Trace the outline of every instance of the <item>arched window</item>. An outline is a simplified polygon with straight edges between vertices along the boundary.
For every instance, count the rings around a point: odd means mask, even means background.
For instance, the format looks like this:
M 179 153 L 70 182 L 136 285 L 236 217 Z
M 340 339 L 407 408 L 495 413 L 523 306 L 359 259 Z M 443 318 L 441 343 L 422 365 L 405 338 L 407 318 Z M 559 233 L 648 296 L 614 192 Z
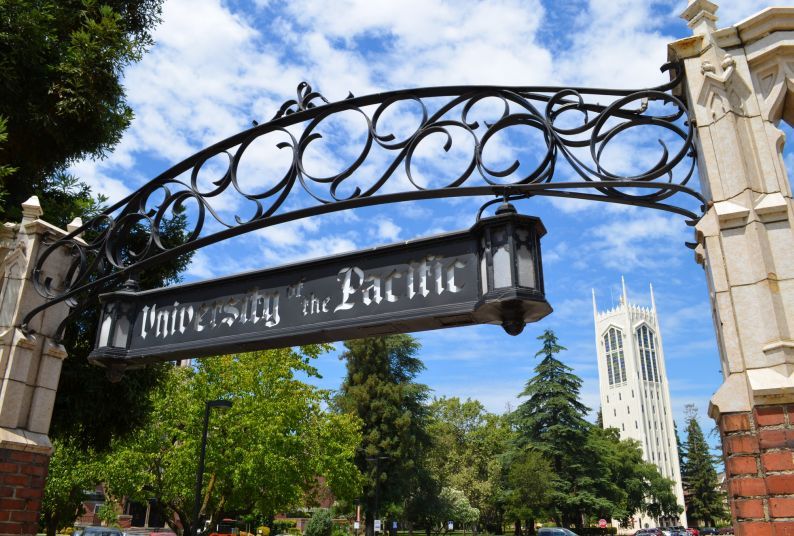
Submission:
M 655 382 L 660 381 L 655 345 L 655 334 L 647 325 L 642 325 L 637 330 L 637 337 L 641 366 L 643 380 Z
M 613 385 L 623 383 L 627 381 L 623 345 L 622 332 L 611 326 L 608 331 L 603 335 L 603 343 L 604 343 L 609 385 Z

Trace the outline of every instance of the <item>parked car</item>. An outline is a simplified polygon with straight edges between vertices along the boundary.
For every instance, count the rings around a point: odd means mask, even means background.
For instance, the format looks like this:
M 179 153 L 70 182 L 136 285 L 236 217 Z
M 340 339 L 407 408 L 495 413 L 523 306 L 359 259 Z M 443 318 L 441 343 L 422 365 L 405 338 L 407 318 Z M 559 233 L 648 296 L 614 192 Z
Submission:
M 640 529 L 633 534 L 636 536 L 665 536 L 662 530 L 658 528 L 646 528 Z
M 72 536 L 126 536 L 120 529 L 108 527 L 94 526 L 89 526 L 87 527 L 79 527 L 74 531 Z
M 686 529 L 686 533 L 691 536 L 700 536 L 700 533 L 698 529 L 693 527 L 691 527 Z
M 718 534 L 717 528 L 713 527 L 705 527 L 701 529 L 700 530 L 700 536 L 709 536 Z
M 566 528 L 558 527 L 542 527 L 537 531 L 537 536 L 578 536 L 577 534 Z

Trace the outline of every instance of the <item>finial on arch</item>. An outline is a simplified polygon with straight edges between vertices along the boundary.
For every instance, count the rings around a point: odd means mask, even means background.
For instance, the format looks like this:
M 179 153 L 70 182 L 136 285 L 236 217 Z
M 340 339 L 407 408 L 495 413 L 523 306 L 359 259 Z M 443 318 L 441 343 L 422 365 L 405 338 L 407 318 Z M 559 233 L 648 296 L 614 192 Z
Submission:
M 718 19 L 716 13 L 719 8 L 717 4 L 709 0 L 689 0 L 688 6 L 679 16 L 687 21 L 687 25 L 692 29 L 694 35 L 704 35 L 716 30 L 716 22 Z

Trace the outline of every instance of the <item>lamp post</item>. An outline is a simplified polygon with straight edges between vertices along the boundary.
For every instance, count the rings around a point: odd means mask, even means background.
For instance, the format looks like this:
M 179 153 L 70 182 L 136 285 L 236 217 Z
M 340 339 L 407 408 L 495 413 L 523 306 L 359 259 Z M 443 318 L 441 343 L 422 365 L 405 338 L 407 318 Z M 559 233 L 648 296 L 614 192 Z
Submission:
M 381 460 L 387 460 L 391 458 L 388 456 L 375 456 L 371 457 L 367 457 L 366 461 L 370 463 L 375 463 L 376 467 L 375 492 L 374 515 L 373 521 L 378 520 L 379 496 L 379 483 L 380 477 L 379 466 Z M 373 533 L 374 531 L 374 521 L 373 523 Z
M 228 400 L 214 400 L 210 401 L 206 401 L 205 408 L 202 438 L 199 461 L 196 478 L 196 482 L 193 515 L 193 530 L 189 532 L 194 536 L 198 534 L 199 526 L 199 515 L 201 504 L 201 493 L 203 485 L 203 478 L 208 430 L 210 412 L 212 408 L 222 408 L 227 409 L 232 406 L 232 402 Z
M 476 306 L 475 315 L 487 323 L 500 324 L 509 335 L 517 335 L 522 332 L 526 323 L 535 322 L 549 314 L 553 310 L 545 298 L 540 243 L 540 239 L 547 231 L 538 217 L 518 214 L 514 206 L 505 202 L 496 211 L 495 216 L 481 219 L 470 229 L 477 235 L 479 243 L 481 298 Z

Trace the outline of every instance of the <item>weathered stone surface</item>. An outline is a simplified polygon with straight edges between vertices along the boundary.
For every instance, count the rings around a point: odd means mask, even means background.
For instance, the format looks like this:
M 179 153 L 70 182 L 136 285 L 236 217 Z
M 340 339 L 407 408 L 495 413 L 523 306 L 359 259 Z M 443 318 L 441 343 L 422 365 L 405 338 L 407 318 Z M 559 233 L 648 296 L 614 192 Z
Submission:
M 691 0 L 683 14 L 695 36 L 669 44 L 670 60 L 683 60 L 686 76 L 684 92 L 695 116 L 699 145 L 699 172 L 702 190 L 710 202 L 709 211 L 696 228 L 696 260 L 703 265 L 707 275 L 725 380 L 712 398 L 709 412 L 717 421 L 722 433 L 733 520 L 738 534 L 787 534 L 794 516 L 794 414 L 788 414 L 794 400 L 794 213 L 791 189 L 782 155 L 785 137 L 778 127 L 779 121 L 794 122 L 794 8 L 769 8 L 728 29 L 716 29 L 716 5 L 706 0 Z
M 67 233 L 41 220 L 42 209 L 35 195 L 23 204 L 23 218 L 20 224 L 6 223 L 0 230 L 0 365 L 0 471 L 0 504 L 0 512 L 9 512 L 8 516 L 0 518 L 0 534 L 35 534 L 38 528 L 38 516 L 52 445 L 47 437 L 62 363 L 67 351 L 52 338 L 69 310 L 65 305 L 56 305 L 34 319 L 27 334 L 20 329 L 24 316 L 33 308 L 44 302 L 33 286 L 31 274 L 45 235 L 50 238 L 62 236 Z M 53 254 L 43 276 L 51 278 L 57 288 L 68 267 L 68 252 Z

